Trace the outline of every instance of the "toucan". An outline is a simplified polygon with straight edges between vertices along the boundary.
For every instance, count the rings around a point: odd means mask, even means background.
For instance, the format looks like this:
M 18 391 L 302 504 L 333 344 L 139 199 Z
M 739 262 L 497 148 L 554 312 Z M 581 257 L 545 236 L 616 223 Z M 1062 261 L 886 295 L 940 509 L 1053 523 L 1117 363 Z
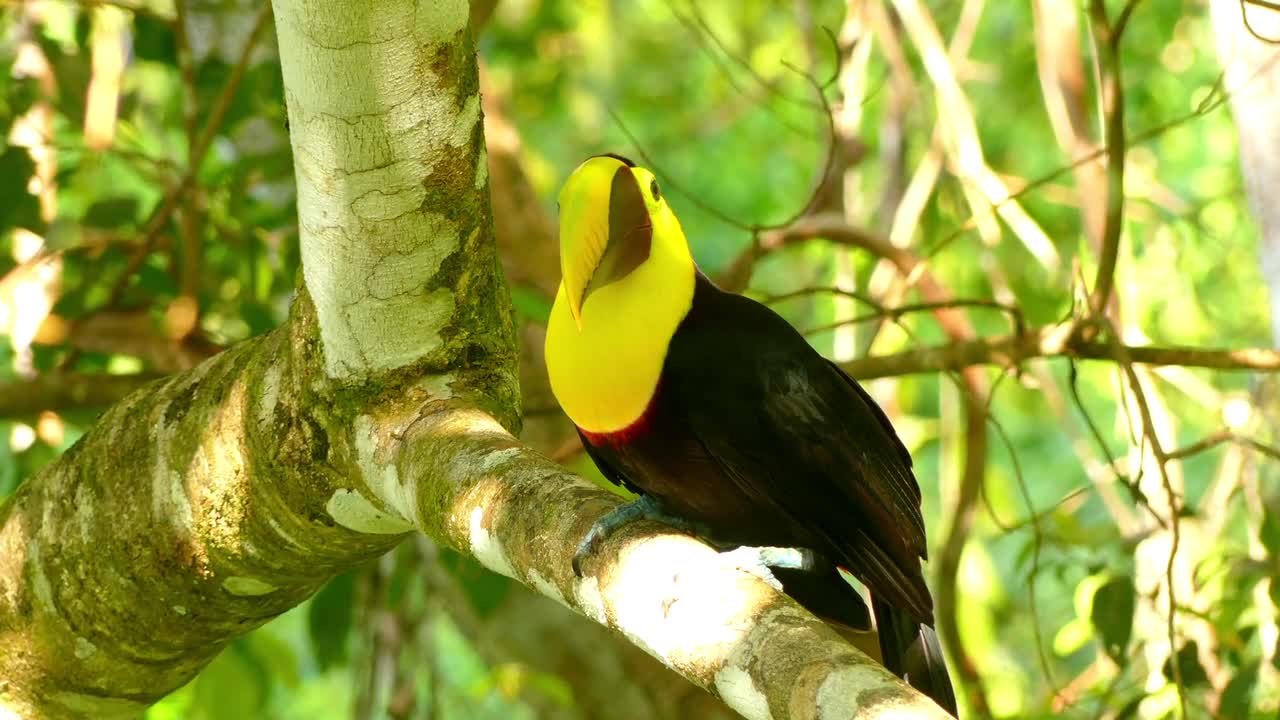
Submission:
M 600 517 L 578 547 L 573 564 L 578 573 L 602 541 L 623 525 L 644 517 L 690 532 L 720 549 L 757 549 L 756 562 L 796 601 L 837 628 L 853 632 L 870 630 L 870 615 L 861 595 L 841 573 L 852 574 L 869 592 L 882 664 L 956 715 L 956 702 L 933 623 L 932 600 L 920 567 L 927 554 L 920 490 L 912 472 L 912 459 L 883 411 L 858 383 L 821 355 L 785 320 L 760 302 L 719 288 L 695 265 L 682 227 L 652 172 L 617 154 L 589 157 L 570 174 L 559 195 L 561 281 L 548 323 L 544 355 L 554 396 L 578 430 L 586 452 L 606 478 L 640 496 Z

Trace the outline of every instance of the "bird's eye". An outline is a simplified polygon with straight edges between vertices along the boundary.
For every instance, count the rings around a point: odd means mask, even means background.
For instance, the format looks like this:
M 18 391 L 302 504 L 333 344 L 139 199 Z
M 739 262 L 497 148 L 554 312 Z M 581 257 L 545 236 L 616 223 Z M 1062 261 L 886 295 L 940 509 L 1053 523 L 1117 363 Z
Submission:
M 651 182 L 650 190 L 653 198 L 654 202 L 658 202 L 661 198 L 661 196 L 658 184 L 655 177 Z

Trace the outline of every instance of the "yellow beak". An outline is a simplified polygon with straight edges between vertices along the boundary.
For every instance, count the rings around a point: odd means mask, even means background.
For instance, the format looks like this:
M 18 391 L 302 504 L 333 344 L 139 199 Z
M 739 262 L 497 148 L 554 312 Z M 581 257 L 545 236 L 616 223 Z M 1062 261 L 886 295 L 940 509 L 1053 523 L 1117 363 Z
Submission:
M 601 203 L 585 202 L 566 208 L 562 207 L 560 219 L 562 281 L 570 313 L 580 332 L 582 328 L 582 308 L 586 301 L 588 286 L 605 246 L 607 235 L 607 197 Z M 576 246 L 577 252 L 570 252 Z
M 583 307 L 592 292 L 626 276 L 648 257 L 652 238 L 652 223 L 645 201 L 631 168 L 613 157 L 599 156 L 585 162 L 570 176 L 560 195 L 560 233 L 562 281 L 570 313 L 581 331 Z

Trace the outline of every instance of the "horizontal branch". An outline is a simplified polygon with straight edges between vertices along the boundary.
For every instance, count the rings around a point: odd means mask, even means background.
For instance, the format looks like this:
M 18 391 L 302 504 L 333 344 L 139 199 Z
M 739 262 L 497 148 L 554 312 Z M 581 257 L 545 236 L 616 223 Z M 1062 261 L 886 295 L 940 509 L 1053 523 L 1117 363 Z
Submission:
M 11 417 L 35 414 L 42 411 L 105 407 L 118 401 L 161 376 L 157 374 L 145 373 L 118 375 L 103 373 L 55 373 L 36 376 L 32 379 L 0 383 L 0 417 Z
M 1040 357 L 1069 357 L 1094 360 L 1114 360 L 1118 351 L 1126 353 L 1131 362 L 1149 365 L 1171 365 L 1227 370 L 1280 371 L 1280 351 L 1260 348 L 1222 349 L 1163 346 L 1119 346 L 1099 340 L 1084 341 L 1074 334 L 1074 325 L 1068 323 L 1034 328 L 1023 333 L 923 347 L 890 355 L 865 357 L 842 364 L 843 368 L 855 378 L 874 378 L 953 370 L 987 364 L 1013 367 L 1028 359 Z
M 430 404 L 421 413 L 358 421 L 370 434 L 357 442 L 373 458 L 395 458 L 380 500 L 386 510 L 399 514 L 437 539 L 473 556 L 491 570 L 512 578 L 620 633 L 667 666 L 718 697 L 747 718 L 949 718 L 944 711 L 841 638 L 825 624 L 755 576 L 735 567 L 707 545 L 651 522 L 631 523 L 604 544 L 578 579 L 570 565 L 579 538 L 620 500 L 524 447 L 486 413 L 460 405 Z

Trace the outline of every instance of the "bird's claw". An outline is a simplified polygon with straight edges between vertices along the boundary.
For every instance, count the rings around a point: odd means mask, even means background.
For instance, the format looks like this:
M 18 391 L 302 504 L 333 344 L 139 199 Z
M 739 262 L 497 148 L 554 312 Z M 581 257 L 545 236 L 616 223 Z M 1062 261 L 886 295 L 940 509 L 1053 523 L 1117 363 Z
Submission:
M 582 568 L 584 561 L 596 552 L 601 544 L 622 527 L 636 520 L 645 519 L 656 521 L 697 537 L 705 537 L 703 527 L 666 511 L 658 500 L 652 496 L 646 495 L 633 501 L 616 507 L 597 520 L 577 547 L 572 562 L 572 568 L 576 577 L 583 577 Z
M 815 571 L 825 567 L 826 559 L 811 549 L 805 548 L 741 546 L 733 550 L 722 552 L 720 556 L 734 567 L 756 576 L 779 592 L 783 592 L 783 586 L 771 570 L 775 569 Z
M 777 591 L 782 592 L 783 588 L 781 583 L 776 577 L 766 563 L 761 552 L 762 548 L 744 546 L 728 551 L 722 552 L 720 556 L 729 566 L 743 571 L 755 576 Z
M 582 564 L 587 558 L 594 554 L 606 536 L 606 531 L 598 521 L 591 528 L 587 534 L 578 545 L 572 560 L 572 568 L 575 576 L 579 578 L 583 577 Z

